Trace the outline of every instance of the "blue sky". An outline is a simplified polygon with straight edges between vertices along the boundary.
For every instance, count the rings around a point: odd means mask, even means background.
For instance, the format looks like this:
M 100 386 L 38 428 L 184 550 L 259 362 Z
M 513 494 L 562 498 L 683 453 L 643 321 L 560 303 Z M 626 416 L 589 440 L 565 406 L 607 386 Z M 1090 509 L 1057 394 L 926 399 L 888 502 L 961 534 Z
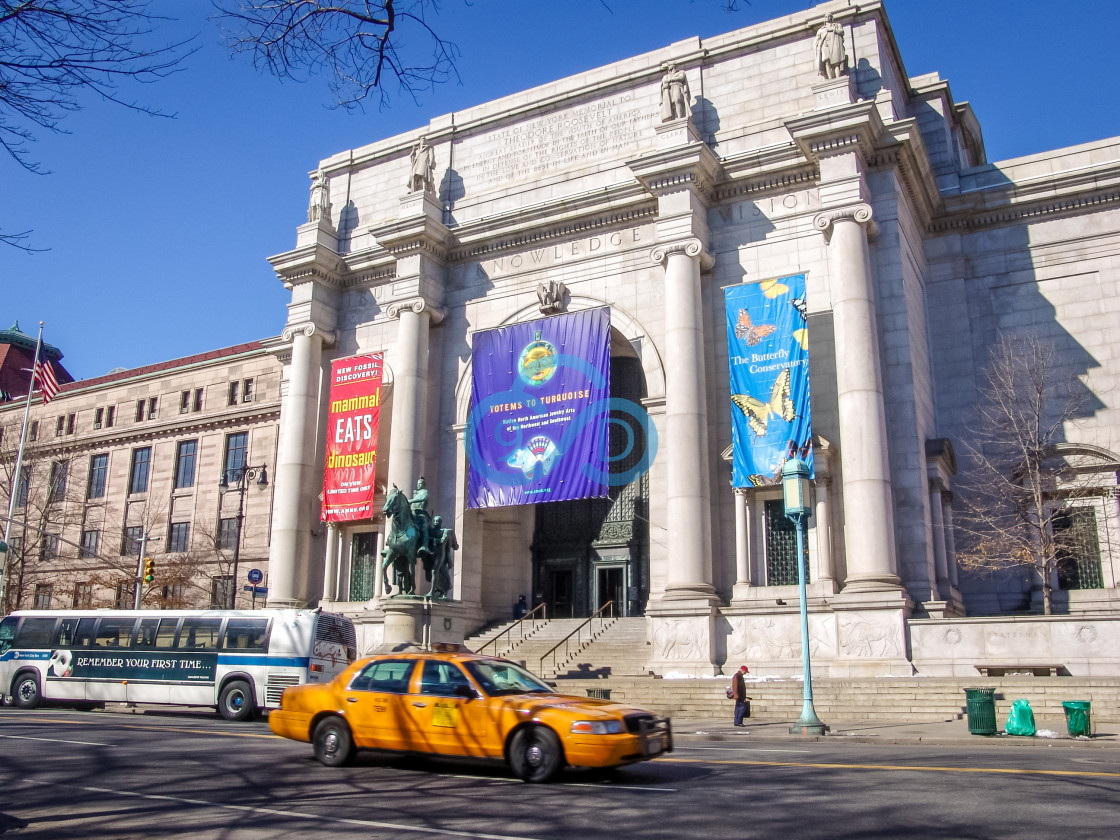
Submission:
M 394 92 L 390 108 L 356 113 L 333 110 L 325 79 L 283 84 L 252 69 L 244 58 L 230 59 L 203 0 L 157 0 L 156 11 L 180 18 L 165 28 L 169 39 L 197 33 L 199 49 L 175 77 L 131 92 L 146 102 L 178 115 L 175 119 L 151 118 L 94 100 L 62 123 L 70 135 L 40 134 L 32 153 L 52 174 L 30 175 L 9 159 L 0 159 L 0 228 L 9 233 L 34 228 L 33 244 L 51 250 L 29 255 L 0 244 L 0 329 L 17 320 L 29 335 L 45 320 L 45 339 L 62 350 L 66 368 L 77 378 L 97 377 L 116 367 L 135 367 L 280 333 L 288 297 L 265 258 L 294 247 L 296 226 L 305 221 L 310 172 L 323 157 L 416 127 L 438 116 L 698 35 L 704 38 L 803 10 L 808 0 L 739 0 L 740 11 L 727 14 L 718 0 L 442 0 L 436 27 L 460 47 L 459 78 L 415 102 Z M 887 8 L 909 76 L 937 71 L 950 82 L 955 99 L 971 101 L 981 123 L 991 161 L 1120 135 L 1120 98 L 1116 85 L 1120 4 L 1112 0 L 994 2 L 990 0 L 888 0 Z

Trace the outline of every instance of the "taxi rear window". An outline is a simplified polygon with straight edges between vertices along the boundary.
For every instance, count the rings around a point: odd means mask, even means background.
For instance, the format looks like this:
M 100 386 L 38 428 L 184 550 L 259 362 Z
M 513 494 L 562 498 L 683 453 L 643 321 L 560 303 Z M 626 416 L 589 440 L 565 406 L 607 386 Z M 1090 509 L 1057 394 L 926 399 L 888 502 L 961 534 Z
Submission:
M 350 685 L 350 690 L 361 691 L 370 691 L 402 694 L 408 692 L 409 680 L 414 663 L 409 660 L 381 660 L 369 664 L 353 680 Z

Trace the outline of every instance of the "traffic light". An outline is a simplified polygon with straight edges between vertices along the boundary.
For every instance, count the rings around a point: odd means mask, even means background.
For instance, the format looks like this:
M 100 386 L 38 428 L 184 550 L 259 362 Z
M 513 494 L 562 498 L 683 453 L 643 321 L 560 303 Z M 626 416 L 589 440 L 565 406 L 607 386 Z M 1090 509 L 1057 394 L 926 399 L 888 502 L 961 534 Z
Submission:
M 149 556 L 143 559 L 144 565 L 143 580 L 149 583 L 154 580 L 154 571 L 155 569 L 154 562 Z

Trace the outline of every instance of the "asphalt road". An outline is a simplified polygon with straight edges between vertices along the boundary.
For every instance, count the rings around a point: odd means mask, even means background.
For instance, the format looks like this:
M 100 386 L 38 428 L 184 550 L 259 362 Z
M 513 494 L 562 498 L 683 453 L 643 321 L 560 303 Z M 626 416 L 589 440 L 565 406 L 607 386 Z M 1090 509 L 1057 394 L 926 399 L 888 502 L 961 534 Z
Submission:
M 330 770 L 313 761 L 310 746 L 272 737 L 265 723 L 230 724 L 211 714 L 118 714 L 45 709 L 32 712 L 0 709 L 0 836 L 16 838 L 221 838 L 230 840 L 339 837 L 388 838 L 612 838 L 898 838 L 1112 838 L 1120 836 L 1120 750 L 1073 750 L 1041 745 L 1031 748 L 899 746 L 822 742 L 766 744 L 703 742 L 681 743 L 672 755 L 606 775 L 570 770 L 554 785 L 521 784 L 501 765 L 363 753 L 355 766 Z

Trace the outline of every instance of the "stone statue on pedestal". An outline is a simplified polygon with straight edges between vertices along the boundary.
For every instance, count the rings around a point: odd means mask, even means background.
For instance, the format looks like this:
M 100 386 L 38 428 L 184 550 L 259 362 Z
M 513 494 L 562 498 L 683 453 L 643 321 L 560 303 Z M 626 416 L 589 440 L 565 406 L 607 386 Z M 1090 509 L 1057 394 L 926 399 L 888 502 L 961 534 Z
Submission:
M 427 597 L 443 600 L 450 598 L 452 586 L 452 552 L 460 548 L 453 529 L 442 527 L 442 516 L 436 515 L 432 522 L 431 550 L 432 556 L 430 561 L 425 560 L 425 567 L 431 586 Z
M 324 220 L 329 223 L 331 216 L 331 206 L 329 192 L 329 179 L 321 167 L 313 179 L 308 210 L 308 222 L 312 223 Z
M 661 82 L 661 122 L 667 122 L 673 120 L 691 117 L 690 93 L 687 78 L 683 70 L 678 69 L 674 63 L 670 62 L 662 66 L 665 72 Z
M 435 167 L 434 150 L 426 143 L 426 139 L 422 137 L 411 152 L 410 157 L 411 165 L 408 186 L 409 192 L 435 192 Z
M 818 31 L 815 38 L 814 49 L 819 75 L 825 78 L 836 78 L 847 72 L 847 61 L 845 51 L 845 39 L 843 27 L 834 21 L 834 15 L 830 13 L 825 24 Z

